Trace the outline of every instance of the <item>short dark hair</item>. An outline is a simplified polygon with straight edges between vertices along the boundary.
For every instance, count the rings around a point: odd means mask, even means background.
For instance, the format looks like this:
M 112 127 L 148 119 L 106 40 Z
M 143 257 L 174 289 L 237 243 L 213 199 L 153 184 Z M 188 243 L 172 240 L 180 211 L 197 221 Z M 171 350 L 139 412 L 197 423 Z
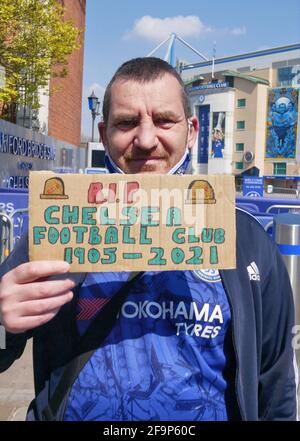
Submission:
M 125 79 L 143 83 L 150 82 L 162 77 L 166 74 L 173 76 L 178 82 L 181 87 L 182 102 L 185 114 L 187 118 L 191 116 L 189 100 L 184 83 L 177 71 L 168 63 L 160 58 L 152 57 L 143 57 L 131 59 L 120 66 L 109 83 L 106 89 L 103 102 L 103 118 L 105 125 L 107 123 L 109 115 L 111 95 L 111 90 L 113 83 L 120 79 Z

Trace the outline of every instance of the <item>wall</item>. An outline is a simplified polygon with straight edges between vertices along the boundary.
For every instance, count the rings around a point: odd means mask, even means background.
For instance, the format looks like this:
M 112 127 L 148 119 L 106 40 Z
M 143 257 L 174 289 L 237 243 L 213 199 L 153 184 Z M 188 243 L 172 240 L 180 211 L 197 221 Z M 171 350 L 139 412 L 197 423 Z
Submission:
M 70 144 L 52 137 L 46 136 L 39 132 L 30 130 L 0 119 L 0 187 L 21 188 L 27 188 L 29 171 L 46 170 L 52 170 L 58 172 L 77 172 L 81 169 L 85 168 L 85 149 L 76 147 Z
M 78 146 L 80 145 L 81 119 L 82 88 L 83 74 L 83 57 L 84 53 L 83 44 L 81 48 L 73 53 L 69 58 L 68 69 L 68 74 L 66 78 L 51 78 L 50 83 L 50 93 L 58 87 L 61 87 L 60 91 L 53 94 L 49 100 L 49 110 L 48 135 L 62 140 Z M 86 4 L 85 0 L 64 0 L 63 2 L 66 8 L 66 18 L 71 19 L 79 28 L 83 29 L 85 25 L 85 10 Z
M 235 152 L 233 158 L 234 162 L 243 162 L 243 157 L 245 152 L 250 151 L 254 153 L 254 160 L 250 163 L 244 163 L 243 171 L 254 166 L 259 167 L 261 176 L 263 174 L 264 164 L 265 139 L 266 123 L 267 89 L 266 85 L 257 84 L 243 79 L 235 78 L 236 94 L 234 132 L 234 151 L 236 143 L 244 143 L 244 152 Z M 246 98 L 246 108 L 237 108 L 237 100 L 241 98 Z M 236 123 L 241 120 L 245 120 L 245 130 L 238 130 Z M 240 170 L 235 170 L 233 165 L 233 171 L 238 174 L 242 171 Z
M 236 77 L 234 80 L 236 91 L 234 106 L 234 123 L 233 146 L 234 151 L 232 169 L 233 173 L 239 174 L 246 169 L 248 166 L 245 162 L 243 170 L 237 169 L 235 167 L 235 162 L 243 162 L 244 153 L 248 151 L 254 151 L 255 127 L 255 107 L 256 84 Z M 237 99 L 246 99 L 246 108 L 237 108 Z M 244 151 L 240 152 L 236 152 L 236 143 L 244 143 Z M 245 121 L 245 129 L 237 129 L 237 121 Z
M 259 83 L 257 86 L 256 121 L 255 146 L 255 166 L 260 169 L 260 176 L 266 175 L 264 168 L 265 161 L 264 160 L 265 155 L 266 137 L 267 111 L 267 95 L 268 87 Z

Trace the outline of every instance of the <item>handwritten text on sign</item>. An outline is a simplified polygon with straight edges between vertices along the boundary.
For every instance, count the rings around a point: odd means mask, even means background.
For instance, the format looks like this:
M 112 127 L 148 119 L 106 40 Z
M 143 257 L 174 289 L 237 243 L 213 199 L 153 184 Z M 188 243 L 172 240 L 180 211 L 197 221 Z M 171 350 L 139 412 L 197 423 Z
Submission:
M 62 259 L 70 263 L 73 271 L 122 271 L 165 270 L 207 268 L 235 268 L 235 241 L 234 182 L 232 177 L 223 175 L 207 176 L 192 175 L 186 176 L 152 175 L 57 175 L 47 172 L 32 172 L 30 176 L 30 229 L 29 240 L 31 260 Z

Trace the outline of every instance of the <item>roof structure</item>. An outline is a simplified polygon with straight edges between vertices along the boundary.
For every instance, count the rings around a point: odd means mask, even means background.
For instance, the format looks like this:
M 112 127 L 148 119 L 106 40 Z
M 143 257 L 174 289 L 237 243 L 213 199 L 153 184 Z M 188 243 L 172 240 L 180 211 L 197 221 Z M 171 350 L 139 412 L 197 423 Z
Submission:
M 221 75 L 228 76 L 244 79 L 252 82 L 258 84 L 270 85 L 269 81 L 260 77 L 255 76 L 242 73 L 235 71 L 228 70 L 221 73 L 223 74 Z

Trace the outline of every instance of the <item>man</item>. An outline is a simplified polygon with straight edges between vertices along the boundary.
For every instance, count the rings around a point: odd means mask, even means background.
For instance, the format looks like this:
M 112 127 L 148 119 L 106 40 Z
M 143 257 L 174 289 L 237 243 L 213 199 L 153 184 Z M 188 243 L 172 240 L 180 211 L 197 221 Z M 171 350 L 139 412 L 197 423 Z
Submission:
M 123 289 L 117 316 L 99 344 L 90 346 L 94 349 L 55 412 L 51 406 L 50 418 L 69 420 L 294 420 L 296 411 L 296 391 L 291 334 L 294 314 L 292 296 L 288 276 L 277 249 L 255 219 L 240 210 L 237 214 L 237 269 L 222 271 L 177 271 L 141 273 L 129 282 L 129 273 L 89 273 L 82 278 L 72 275 L 54 278 L 49 276 L 67 274 L 68 264 L 61 262 L 25 262 L 28 256 L 20 248 L 16 249 L 1 269 L 0 302 L 1 320 L 9 332 L 6 351 L 1 352 L 0 369 L 5 370 L 21 355 L 27 338 L 33 335 L 34 341 L 35 384 L 37 396 L 30 409 L 29 419 L 42 419 L 49 402 L 57 401 L 57 391 L 63 382 L 67 364 L 78 355 L 78 345 L 89 333 L 96 320 L 85 305 L 93 305 L 100 316 Z M 126 63 L 119 68 L 106 90 L 103 107 L 104 122 L 101 128 L 101 136 L 106 149 L 107 168 L 114 173 L 185 173 L 189 169 L 190 151 L 195 140 L 198 127 L 197 119 L 190 114 L 183 83 L 176 71 L 165 62 L 155 58 L 139 58 Z M 96 331 L 100 332 L 109 315 L 106 311 Z M 219 317 L 211 318 L 216 307 L 220 312 Z M 197 307 L 200 317 L 192 313 Z M 106 305 L 101 309 L 99 301 Z
M 223 158 L 224 142 L 224 136 L 221 130 L 215 129 L 214 130 L 212 136 L 212 158 Z
M 213 114 L 213 123 L 215 123 L 215 119 L 217 118 L 212 134 L 212 150 L 211 154 L 212 158 L 223 158 L 224 142 L 224 133 L 225 125 L 224 121 L 225 117 L 225 113 L 224 112 L 221 112 Z

